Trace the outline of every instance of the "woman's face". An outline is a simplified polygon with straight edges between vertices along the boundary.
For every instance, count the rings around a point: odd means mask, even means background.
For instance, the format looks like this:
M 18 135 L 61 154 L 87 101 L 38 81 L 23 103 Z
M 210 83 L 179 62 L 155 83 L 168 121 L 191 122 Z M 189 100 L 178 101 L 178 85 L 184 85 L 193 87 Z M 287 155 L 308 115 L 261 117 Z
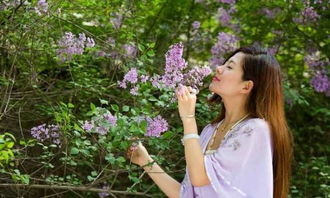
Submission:
M 240 95 L 238 94 L 242 93 L 242 89 L 244 85 L 242 78 L 243 74 L 242 63 L 244 55 L 244 53 L 240 52 L 238 52 L 228 60 L 226 62 L 224 65 L 218 66 L 216 67 L 215 76 L 209 86 L 209 90 L 221 96 L 222 97 Z

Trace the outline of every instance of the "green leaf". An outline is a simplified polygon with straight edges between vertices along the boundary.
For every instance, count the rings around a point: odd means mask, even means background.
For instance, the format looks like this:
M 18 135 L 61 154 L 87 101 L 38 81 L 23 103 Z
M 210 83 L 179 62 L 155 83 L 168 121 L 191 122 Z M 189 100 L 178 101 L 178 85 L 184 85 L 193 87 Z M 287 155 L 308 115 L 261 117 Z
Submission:
M 88 181 L 92 181 L 96 178 L 90 176 L 87 176 Z
M 95 171 L 93 171 L 92 170 L 91 175 L 95 177 L 96 176 L 99 174 Z
M 108 101 L 101 99 L 100 100 L 101 104 L 105 104 L 108 105 L 109 104 Z
M 75 147 L 71 148 L 71 154 L 74 155 L 78 154 L 79 153 L 79 149 Z
M 151 57 L 155 56 L 155 52 L 152 50 L 151 50 L 147 52 L 147 55 Z
M 90 103 L 90 107 L 92 111 L 95 111 L 96 110 L 96 106 L 92 103 Z
M 111 107 L 115 112 L 118 112 L 119 110 L 119 106 L 115 104 L 112 104 Z
M 138 44 L 138 48 L 142 53 L 145 49 L 145 48 L 142 44 Z
M 126 161 L 127 160 L 123 157 L 121 156 L 117 158 L 117 161 L 121 163 Z
M 14 142 L 8 142 L 7 145 L 6 145 L 8 149 L 12 148 L 14 146 Z
M 124 112 L 128 112 L 129 110 L 129 106 L 124 105 L 122 108 Z
M 74 108 L 74 105 L 72 103 L 68 103 L 68 107 L 70 108 Z

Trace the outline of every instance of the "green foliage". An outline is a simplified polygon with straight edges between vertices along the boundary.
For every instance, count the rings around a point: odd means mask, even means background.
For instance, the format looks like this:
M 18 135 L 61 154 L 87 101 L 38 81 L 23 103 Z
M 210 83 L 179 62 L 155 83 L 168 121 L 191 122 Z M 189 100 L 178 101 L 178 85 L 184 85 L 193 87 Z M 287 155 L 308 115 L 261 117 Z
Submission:
M 0 114 L 0 159 L 1 183 L 7 182 L 29 184 L 76 185 L 87 185 L 97 188 L 110 185 L 114 189 L 126 189 L 131 192 L 146 192 L 153 197 L 162 197 L 163 193 L 155 186 L 151 180 L 142 175 L 143 171 L 125 158 L 127 148 L 131 145 L 130 137 L 139 136 L 147 149 L 167 173 L 181 182 L 185 173 L 184 153 L 180 140 L 183 128 L 178 115 L 176 103 L 172 101 L 174 95 L 173 90 L 166 88 L 157 89 L 149 82 L 138 84 L 138 95 L 129 94 L 130 85 L 125 89 L 119 88 L 117 82 L 123 79 L 124 74 L 133 67 L 137 68 L 139 75 L 164 74 L 164 55 L 170 45 L 181 41 L 185 46 L 184 55 L 190 66 L 208 64 L 213 46 L 219 32 L 233 33 L 240 37 L 240 46 L 259 41 L 267 47 L 277 47 L 278 51 L 275 56 L 280 63 L 284 78 L 284 89 L 287 119 L 295 139 L 295 156 L 293 176 L 290 191 L 290 197 L 329 197 L 330 117 L 330 110 L 329 98 L 322 93 L 315 92 L 309 83 L 313 73 L 304 62 L 304 58 L 311 48 L 317 49 L 325 60 L 330 57 L 329 10 L 321 8 L 327 5 L 325 0 L 322 5 L 311 0 L 311 4 L 321 17 L 317 21 L 309 24 L 299 24 L 292 21 L 300 15 L 304 5 L 302 1 L 237 1 L 235 7 L 238 12 L 232 13 L 232 22 L 240 26 L 240 31 L 222 24 L 218 18 L 218 7 L 229 9 L 230 5 L 214 0 L 205 0 L 200 3 L 192 0 L 114 1 L 48 1 L 49 6 L 47 14 L 39 15 L 34 12 L 37 1 L 19 1 L 24 3 L 0 8 L 0 91 L 1 95 Z M 66 32 L 71 32 L 76 35 L 83 33 L 95 40 L 96 46 L 92 48 L 86 48 L 82 54 L 75 54 L 71 61 L 61 62 L 57 54 L 59 40 Z M 203 85 L 200 90 L 196 107 L 196 115 L 199 131 L 208 123 L 217 116 L 220 107 L 207 105 L 206 101 L 210 94 L 207 85 Z M 30 129 L 43 123 L 53 123 L 60 127 L 60 146 L 49 141 L 40 142 L 31 137 Z M 147 121 L 137 122 L 140 116 L 154 117 L 161 114 L 169 123 L 169 130 L 159 138 L 144 137 L 147 127 Z M 87 131 L 82 128 L 85 120 L 92 120 L 109 130 L 103 136 L 96 131 Z M 134 44 L 137 48 L 137 54 L 135 58 L 127 57 L 123 48 L 124 44 Z M 116 127 L 101 119 L 105 112 L 117 116 Z M 53 192 L 35 189 L 30 192 L 34 197 L 51 196 Z M 281 9 L 274 18 L 267 17 L 260 9 Z M 116 13 L 124 16 L 119 28 L 114 28 L 112 21 Z M 198 20 L 202 25 L 197 32 L 193 33 L 191 23 Z M 63 193 L 63 197 L 73 197 L 77 196 L 73 191 Z M 84 197 L 97 197 L 96 193 L 80 193 Z M 115 45 L 108 42 L 109 36 L 115 40 Z M 5 189 L 4 194 L 13 195 L 11 191 Z M 212 81 L 209 76 L 204 82 Z
M 0 166 L 3 167 L 9 163 L 14 157 L 14 154 L 12 149 L 15 144 L 16 139 L 15 138 L 12 134 L 6 132 L 2 135 L 0 135 Z

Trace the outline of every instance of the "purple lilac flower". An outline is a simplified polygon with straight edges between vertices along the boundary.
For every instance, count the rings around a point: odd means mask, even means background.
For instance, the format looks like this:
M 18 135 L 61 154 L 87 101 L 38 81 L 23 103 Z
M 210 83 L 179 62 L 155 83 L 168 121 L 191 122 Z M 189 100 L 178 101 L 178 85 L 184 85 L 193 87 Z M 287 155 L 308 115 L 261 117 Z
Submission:
M 329 79 L 326 74 L 322 73 L 323 72 L 319 72 L 311 79 L 311 83 L 314 88 L 316 92 L 326 92 L 329 87 L 330 82 Z
M 224 59 L 223 58 L 224 55 L 236 49 L 238 45 L 238 39 L 233 35 L 222 32 L 220 32 L 218 36 L 217 41 L 211 50 L 212 56 L 210 60 L 210 63 L 212 67 L 214 67 L 218 65 L 223 63 Z
M 122 23 L 123 17 L 122 15 L 118 13 L 114 13 L 114 15 L 113 13 L 114 17 L 110 19 L 110 20 L 112 24 L 115 29 L 119 29 Z
M 100 57 L 102 57 L 106 56 L 106 52 L 105 52 L 101 50 L 99 51 L 98 51 L 96 55 Z
M 47 140 L 51 140 L 54 143 L 58 145 L 60 144 L 60 140 L 59 127 L 58 125 L 49 125 L 44 124 L 31 128 L 31 135 L 36 139 L 41 142 L 43 142 Z
M 113 37 L 109 37 L 106 42 L 112 47 L 115 47 L 116 43 L 115 39 Z
M 124 77 L 124 81 L 127 81 L 133 84 L 137 83 L 138 79 L 138 75 L 137 70 L 136 68 L 131 68 L 129 72 L 126 73 Z
M 150 77 L 151 76 L 145 75 L 141 75 L 140 78 L 141 83 L 142 82 L 146 82 Z
M 126 89 L 127 87 L 126 82 L 124 81 L 118 81 L 117 83 L 120 88 Z
M 114 126 L 116 126 L 117 118 L 114 116 L 110 114 L 112 113 L 107 113 L 103 115 L 104 119 L 105 119 L 109 122 Z
M 139 95 L 138 94 L 137 90 L 138 92 L 138 87 L 134 87 L 132 88 L 131 88 L 130 92 L 131 94 L 137 96 L 135 95 Z
M 103 126 L 98 126 L 100 127 L 96 127 L 96 132 L 100 134 L 100 135 L 104 135 L 107 134 L 108 130 Z
M 153 87 L 160 88 L 161 88 L 160 81 L 161 76 L 160 76 L 157 74 L 155 75 L 150 78 L 150 82 L 151 82 Z
M 35 7 L 35 11 L 39 16 L 43 14 L 47 13 L 48 9 L 48 2 L 47 4 L 46 0 L 40 0 L 37 2 L 37 6 Z
M 320 51 L 311 51 L 311 52 L 307 54 L 304 58 L 304 62 L 309 66 L 309 68 L 313 70 L 325 68 L 328 65 L 330 65 L 330 63 L 327 59 L 325 60 L 321 60 Z
M 309 5 L 309 2 L 307 2 L 307 5 L 305 2 L 305 6 L 304 8 L 301 12 L 298 17 L 293 18 L 293 21 L 296 23 L 303 24 L 307 24 L 312 22 L 316 22 L 320 17 L 320 15 L 315 11 L 313 7 Z
M 261 13 L 265 15 L 266 17 L 270 19 L 274 19 L 276 16 L 280 11 L 280 9 L 278 8 L 271 9 L 267 8 L 262 8 L 261 11 Z
M 92 121 L 85 121 L 83 125 L 83 129 L 88 132 L 90 132 L 94 126 L 94 122 Z
M 185 73 L 183 79 L 185 79 L 181 82 L 186 85 L 190 85 L 192 88 L 196 89 L 197 92 L 196 95 L 199 91 L 198 86 L 202 86 L 203 84 L 203 80 L 206 76 L 210 75 L 212 71 L 210 67 L 197 67 L 197 66 L 188 71 L 188 73 Z
M 231 20 L 231 16 L 230 15 L 227 11 L 227 10 L 221 7 L 218 9 L 219 19 L 222 25 L 227 26 L 229 26 Z
M 198 21 L 194 21 L 192 24 L 193 29 L 199 29 L 200 27 L 200 22 Z
M 166 120 L 164 119 L 159 115 L 153 119 L 149 117 L 146 118 L 148 124 L 147 127 L 147 131 L 145 135 L 145 136 L 149 136 L 160 137 L 160 134 L 168 130 L 168 124 Z
M 167 87 L 171 88 L 175 88 L 177 84 L 181 82 L 182 81 L 184 76 L 183 75 L 181 71 L 174 71 L 171 73 L 166 73 L 162 76 L 161 77 L 160 81 Z
M 184 69 L 187 65 L 186 61 L 183 58 L 183 45 L 182 43 L 179 43 L 172 45 L 165 55 L 166 59 L 166 63 L 165 72 L 168 73 L 175 71 Z
M 278 45 L 274 45 L 276 46 L 269 47 L 267 50 L 269 54 L 274 55 L 277 53 L 279 45 L 278 47 Z
M 93 39 L 88 37 L 87 39 L 86 46 L 86 47 L 90 47 L 90 48 L 95 46 L 95 43 Z
M 136 56 L 137 50 L 135 46 L 130 44 L 125 44 L 124 46 L 123 44 L 123 49 L 124 49 L 126 54 L 125 55 L 126 57 L 130 57 L 134 58 Z
M 101 198 L 105 198 L 109 196 L 109 193 L 105 192 L 98 192 L 99 197 Z M 107 190 L 109 189 L 109 187 L 105 185 L 102 187 L 102 189 Z
M 84 33 L 80 33 L 78 38 L 70 32 L 66 32 L 65 34 L 58 42 L 59 49 L 57 51 L 58 56 L 60 57 L 62 61 L 71 60 L 73 54 L 82 54 L 84 50 L 86 39 L 87 41 L 86 46 L 91 47 L 93 47 L 95 44 L 92 38 L 86 37 Z
M 302 12 L 301 14 L 303 15 L 305 23 L 306 22 L 313 22 L 317 21 L 320 17 L 320 15 L 318 15 L 318 14 L 314 9 L 314 8 L 310 6 L 306 6 Z
M 10 8 L 15 7 L 21 4 L 21 1 L 19 0 L 3 0 L 0 5 L 0 11 L 6 10 L 6 9 Z
M 124 89 L 127 88 L 127 84 L 126 83 L 128 82 L 132 84 L 136 84 L 138 81 L 138 73 L 136 68 L 131 68 L 130 71 L 129 71 L 124 75 L 124 79 L 122 81 L 118 81 L 117 83 L 119 87 L 124 88 Z

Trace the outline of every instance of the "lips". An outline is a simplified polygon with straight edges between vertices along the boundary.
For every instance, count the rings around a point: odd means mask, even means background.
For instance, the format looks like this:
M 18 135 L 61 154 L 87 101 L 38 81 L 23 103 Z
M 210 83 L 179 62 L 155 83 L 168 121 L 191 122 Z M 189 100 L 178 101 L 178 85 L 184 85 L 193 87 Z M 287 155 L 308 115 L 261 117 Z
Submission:
M 212 80 L 215 81 L 220 81 L 215 75 Z

